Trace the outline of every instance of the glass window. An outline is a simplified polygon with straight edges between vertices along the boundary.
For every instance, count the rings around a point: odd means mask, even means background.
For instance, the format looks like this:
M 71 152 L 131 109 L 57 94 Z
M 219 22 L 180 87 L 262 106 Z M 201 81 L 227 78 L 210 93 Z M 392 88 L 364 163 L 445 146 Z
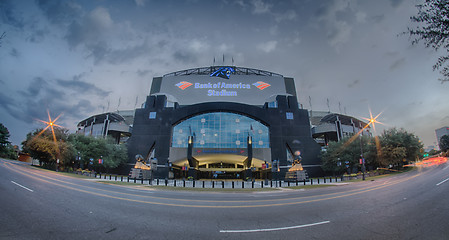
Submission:
M 278 108 L 278 106 L 277 101 L 272 101 L 274 102 L 268 102 L 268 108 Z
M 172 140 L 172 147 L 178 147 L 187 148 L 187 139 L 190 134 L 196 136 L 194 140 L 194 147 L 209 148 L 246 148 L 248 135 L 252 136 L 252 141 L 259 144 L 253 144 L 253 148 L 269 148 L 269 132 L 268 127 L 256 120 L 242 115 L 226 112 L 215 112 L 198 115 L 190 118 L 174 126 Z
M 286 112 L 286 119 L 290 119 L 290 120 L 294 119 L 293 113 L 291 112 Z
M 149 117 L 149 119 L 156 119 L 156 112 L 150 112 Z

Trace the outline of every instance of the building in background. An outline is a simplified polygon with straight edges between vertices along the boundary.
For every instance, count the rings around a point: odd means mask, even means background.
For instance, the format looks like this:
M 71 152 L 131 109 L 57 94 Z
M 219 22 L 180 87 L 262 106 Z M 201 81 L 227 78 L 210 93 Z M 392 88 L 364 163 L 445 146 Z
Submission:
M 159 178 L 188 176 L 192 174 L 196 177 L 207 178 L 221 177 L 238 178 L 254 177 L 261 178 L 282 178 L 294 161 L 300 158 L 303 166 L 311 176 L 322 174 L 319 157 L 320 147 L 311 136 L 308 110 L 300 108 L 297 99 L 294 79 L 270 72 L 261 70 L 231 66 L 211 66 L 180 71 L 153 78 L 151 89 L 143 108 L 136 109 L 132 135 L 129 141 L 129 158 L 134 164 L 136 155 L 142 155 L 146 162 L 156 162 L 155 176 Z
M 125 111 L 120 111 L 104 113 L 92 116 L 85 119 L 79 122 L 77 126 L 76 134 L 82 134 L 86 136 L 103 137 L 109 136 L 113 138 L 116 143 L 123 143 L 127 141 L 131 135 L 132 129 L 132 124 L 134 120 L 134 110 L 127 110 Z
M 354 117 L 340 114 L 327 112 L 323 111 L 310 111 L 309 116 L 310 114 L 311 130 L 312 136 L 318 144 L 319 143 L 322 147 L 326 147 L 329 141 L 333 141 L 337 142 L 346 137 L 352 136 L 356 134 L 363 129 L 364 130 L 360 133 L 365 136 L 372 136 L 372 133 L 370 131 L 370 126 L 366 127 L 367 123 L 360 120 Z
M 447 135 L 449 136 L 449 126 L 446 126 L 435 130 L 436 134 L 436 135 L 438 146 L 440 145 L 440 140 L 442 136 Z

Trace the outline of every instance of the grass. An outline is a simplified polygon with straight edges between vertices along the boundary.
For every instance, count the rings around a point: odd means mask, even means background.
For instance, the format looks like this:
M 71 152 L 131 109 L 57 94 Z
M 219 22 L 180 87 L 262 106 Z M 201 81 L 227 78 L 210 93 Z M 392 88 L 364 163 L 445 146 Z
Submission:
M 380 175 L 370 177 L 366 176 L 365 179 L 365 181 L 373 181 L 377 179 L 379 179 L 396 175 L 411 171 L 417 169 L 414 167 L 408 167 L 396 172 L 393 172 Z M 360 182 L 364 180 L 362 179 L 354 179 L 345 181 L 343 182 Z

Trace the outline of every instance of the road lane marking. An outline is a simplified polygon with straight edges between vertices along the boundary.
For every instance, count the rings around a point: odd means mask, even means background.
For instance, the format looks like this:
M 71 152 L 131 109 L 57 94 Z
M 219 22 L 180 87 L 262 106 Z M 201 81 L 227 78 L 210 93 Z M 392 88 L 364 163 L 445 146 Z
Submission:
M 27 190 L 31 192 L 35 192 L 33 190 L 26 187 L 13 181 L 11 181 L 12 183 Z
M 447 166 L 443 168 L 443 170 L 447 169 L 449 166 L 448 164 Z
M 74 185 L 78 187 L 83 187 L 98 190 L 102 190 L 96 188 L 75 184 L 56 179 L 36 173 L 26 174 L 18 170 L 11 166 L 5 166 L 9 169 L 18 173 L 37 180 L 58 186 L 65 188 L 98 196 L 127 201 L 131 202 L 135 202 L 147 204 L 151 204 L 169 206 L 183 207 L 202 208 L 250 208 L 263 207 L 284 206 L 308 203 L 340 198 L 359 194 L 376 190 L 390 186 L 407 181 L 411 179 L 419 176 L 424 173 L 420 173 L 416 175 L 392 182 L 375 187 L 364 188 L 351 191 L 344 192 L 339 194 L 337 193 L 330 194 L 318 195 L 318 197 L 329 196 L 333 196 L 331 197 L 314 199 L 295 202 L 276 203 L 255 205 L 230 205 L 226 206 L 196 205 L 173 203 L 159 202 L 140 200 L 108 195 L 97 192 L 90 191 L 68 186 L 69 184 Z M 297 200 L 304 199 L 304 197 L 298 197 L 300 198 L 284 199 L 276 199 L 279 200 Z M 186 201 L 181 199 L 170 199 L 176 201 Z M 215 201 L 203 201 L 201 202 L 217 202 Z M 50 180 L 45 180 L 39 177 L 46 178 Z M 123 194 L 126 195 L 130 195 L 137 196 L 132 194 Z M 55 183 L 57 182 L 61 182 L 65 184 Z M 268 201 L 274 201 L 273 199 Z M 241 202 L 247 202 L 246 200 Z M 111 191 L 105 191 L 108 192 L 113 192 Z
M 295 226 L 285 227 L 276 228 L 260 229 L 241 230 L 220 230 L 220 233 L 244 233 L 259 232 L 278 231 L 294 229 L 307 227 L 324 224 L 330 223 L 330 221 L 322 221 L 324 222 L 320 222 L 309 224 Z
M 444 180 L 439 183 L 436 184 L 436 186 L 438 186 L 442 184 L 447 181 L 449 181 L 449 178 L 448 178 Z

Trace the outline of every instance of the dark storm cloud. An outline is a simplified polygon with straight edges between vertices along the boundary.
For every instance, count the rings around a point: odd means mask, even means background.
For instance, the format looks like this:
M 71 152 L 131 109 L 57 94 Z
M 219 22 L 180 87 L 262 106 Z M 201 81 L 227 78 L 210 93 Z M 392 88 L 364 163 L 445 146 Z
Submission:
M 16 119 L 27 123 L 31 123 L 37 119 L 48 120 L 47 110 L 51 110 L 52 114 L 58 114 L 63 113 L 68 118 L 78 119 L 84 117 L 86 113 L 94 111 L 94 108 L 89 100 L 83 99 L 78 99 L 67 93 L 67 89 L 61 89 L 61 85 L 70 89 L 73 92 L 85 91 L 81 93 L 95 93 L 107 97 L 108 93 L 99 89 L 91 84 L 84 83 L 78 80 L 72 81 L 57 80 L 56 86 L 51 80 L 46 80 L 40 77 L 35 77 L 30 83 L 27 89 L 25 90 L 18 91 L 15 98 L 12 98 L 0 93 L 0 108 L 2 108 Z
M 36 97 L 40 92 L 42 88 L 47 88 L 48 86 L 48 84 L 43 78 L 39 77 L 35 77 L 29 86 L 26 93 L 24 93 L 31 97 Z
M 27 36 L 27 40 L 31 42 L 36 43 L 42 42 L 42 41 L 47 33 L 49 33 L 48 31 L 41 29 L 39 29 L 35 31 L 28 37 Z
M 65 37 L 71 47 L 74 48 L 81 44 L 85 44 L 89 49 L 89 45 L 94 45 L 94 46 L 100 42 L 104 42 L 108 40 L 107 33 L 113 29 L 113 22 L 111 18 L 107 9 L 100 7 L 98 7 L 88 14 L 87 14 L 80 19 L 76 19 L 71 22 L 67 33 Z
M 3 0 L 1 1 L 0 2 L 0 14 L 2 22 L 4 23 L 23 30 L 24 24 L 25 26 L 24 22 L 23 17 L 19 16 L 18 11 L 15 7 L 13 3 L 13 1 Z
M 149 74 L 151 71 L 147 70 L 139 70 L 141 69 L 137 70 L 137 74 L 141 77 L 143 77 Z
M 72 80 L 62 80 L 60 79 L 56 80 L 57 84 L 62 87 L 76 92 L 83 93 L 83 94 L 90 93 L 103 97 L 107 97 L 111 92 L 109 91 L 105 91 L 97 87 L 93 84 L 85 82 L 79 80 L 79 76 L 75 76 Z
M 22 119 L 23 117 L 23 112 L 20 112 L 18 102 L 17 104 L 17 100 L 14 99 L 5 95 L 1 92 L 0 93 L 0 108 L 4 108 L 3 109 L 12 116 L 17 119 Z
M 134 46 L 124 49 L 120 49 L 112 51 L 109 53 L 107 61 L 110 63 L 114 64 L 121 63 L 136 59 L 140 57 L 145 55 L 149 55 L 151 50 L 148 46 L 147 43 L 142 43 L 144 44 Z
M 404 0 L 390 0 L 391 5 L 394 7 L 398 7 L 403 1 Z
M 90 52 L 89 56 L 87 57 L 92 57 L 94 61 L 95 64 L 97 64 L 103 61 L 108 56 L 111 51 L 112 50 L 108 47 L 106 42 L 96 42 L 98 43 L 91 44 L 87 44 L 86 47 Z
M 371 17 L 370 20 L 371 18 L 374 23 L 379 23 L 385 19 L 385 15 L 383 14 L 379 15 L 376 15 Z
M 404 59 L 406 58 L 401 58 L 392 63 L 389 68 L 391 72 L 392 71 L 395 70 L 399 68 L 404 65 L 406 60 Z
M 178 50 L 173 53 L 173 58 L 177 61 L 178 61 L 182 63 L 196 63 L 198 59 L 198 58 L 194 53 L 184 50 Z
M 78 18 L 81 13 L 81 7 L 75 3 L 70 1 L 64 1 L 42 0 L 37 0 L 37 4 L 39 8 L 43 11 L 44 15 L 54 24 L 59 24 L 71 22 L 73 18 Z
M 20 55 L 17 49 L 16 48 L 12 48 L 10 51 L 10 56 L 15 57 L 19 57 Z
M 355 87 L 356 86 L 360 83 L 360 80 L 358 79 L 348 84 L 348 87 L 351 88 Z

